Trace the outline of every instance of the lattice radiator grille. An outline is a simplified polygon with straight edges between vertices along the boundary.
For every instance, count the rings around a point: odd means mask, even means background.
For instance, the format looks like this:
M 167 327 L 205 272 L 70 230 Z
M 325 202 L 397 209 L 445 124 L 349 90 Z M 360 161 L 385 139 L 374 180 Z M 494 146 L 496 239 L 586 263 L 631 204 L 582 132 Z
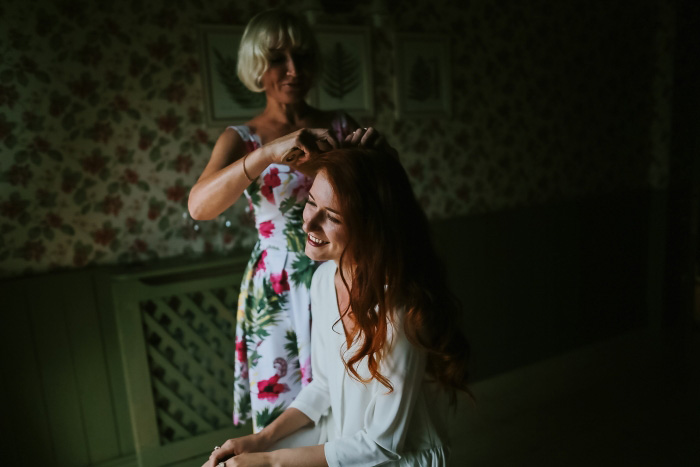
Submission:
M 149 369 L 157 415 L 160 440 L 163 445 L 213 431 L 231 424 L 231 394 L 235 353 L 235 310 L 238 293 L 236 286 L 145 299 L 139 302 L 146 343 Z

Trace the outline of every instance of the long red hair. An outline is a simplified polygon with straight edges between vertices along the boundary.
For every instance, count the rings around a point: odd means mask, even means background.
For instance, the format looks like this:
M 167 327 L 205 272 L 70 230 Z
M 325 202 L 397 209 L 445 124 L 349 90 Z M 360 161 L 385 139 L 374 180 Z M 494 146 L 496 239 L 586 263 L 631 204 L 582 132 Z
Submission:
M 460 308 L 455 297 L 448 289 L 444 271 L 433 245 L 428 221 L 414 194 L 405 170 L 396 158 L 382 151 L 357 148 L 345 148 L 318 155 L 309 163 L 314 170 L 324 172 L 334 190 L 344 222 L 349 233 L 349 241 L 340 259 L 339 270 L 347 288 L 349 282 L 350 310 L 356 323 L 353 341 L 359 344 L 356 352 L 345 361 L 346 368 L 353 377 L 365 383 L 374 378 L 391 391 L 394 386 L 380 371 L 382 356 L 389 341 L 389 325 L 396 322 L 395 312 L 405 309 L 404 331 L 412 344 L 427 351 L 427 373 L 454 395 L 454 390 L 467 390 L 467 365 L 470 349 L 459 323 Z M 365 357 L 371 377 L 365 380 L 357 373 L 356 366 Z M 343 277 L 344 264 L 354 264 L 353 278 Z

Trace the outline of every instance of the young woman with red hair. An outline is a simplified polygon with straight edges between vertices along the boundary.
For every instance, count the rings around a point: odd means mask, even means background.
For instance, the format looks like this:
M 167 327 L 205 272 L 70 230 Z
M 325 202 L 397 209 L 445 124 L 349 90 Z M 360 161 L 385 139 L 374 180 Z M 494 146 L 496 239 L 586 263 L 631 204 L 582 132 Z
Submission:
M 414 195 L 407 176 L 398 159 L 386 151 L 356 147 L 331 151 L 314 157 L 308 164 L 317 173 L 303 215 L 307 239 L 305 252 L 311 259 L 325 261 L 314 274 L 311 290 L 313 319 L 312 338 L 312 364 L 314 379 L 279 418 L 258 434 L 232 439 L 213 452 L 206 466 L 272 465 L 279 466 L 351 465 L 446 466 L 448 449 L 438 435 L 434 392 L 439 386 L 454 395 L 456 390 L 468 391 L 466 384 L 469 347 L 458 325 L 458 306 L 449 290 L 430 238 L 429 225 Z M 354 143 L 364 139 L 364 129 L 354 134 Z

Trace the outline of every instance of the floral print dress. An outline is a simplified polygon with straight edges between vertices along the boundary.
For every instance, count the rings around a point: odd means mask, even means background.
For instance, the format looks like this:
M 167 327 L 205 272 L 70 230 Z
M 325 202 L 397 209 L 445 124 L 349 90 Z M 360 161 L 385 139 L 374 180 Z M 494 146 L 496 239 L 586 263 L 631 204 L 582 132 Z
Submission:
M 302 228 L 302 214 L 312 179 L 284 164 L 272 164 L 244 191 L 253 212 L 259 236 L 245 271 L 238 302 L 236 333 L 236 360 L 234 368 L 233 423 L 238 426 L 252 418 L 254 432 L 259 432 L 287 408 L 302 388 L 311 381 L 311 353 L 310 349 L 311 329 L 310 296 L 309 290 L 316 263 L 308 258 L 304 252 L 306 238 Z M 248 153 L 261 145 L 259 137 L 246 126 L 233 126 L 246 144 Z M 340 112 L 333 120 L 333 131 L 340 142 L 348 132 L 346 115 Z

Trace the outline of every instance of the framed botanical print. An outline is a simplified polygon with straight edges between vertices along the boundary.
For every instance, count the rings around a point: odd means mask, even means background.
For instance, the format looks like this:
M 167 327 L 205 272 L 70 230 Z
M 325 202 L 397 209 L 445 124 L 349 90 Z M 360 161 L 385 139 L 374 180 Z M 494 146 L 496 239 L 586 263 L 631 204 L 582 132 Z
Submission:
M 199 27 L 201 48 L 202 81 L 204 100 L 205 121 L 207 125 L 214 126 L 241 123 L 260 113 L 265 107 L 265 94 L 253 92 L 246 88 L 237 75 L 237 54 L 244 27 L 239 26 L 203 25 Z
M 396 49 L 395 53 L 396 61 L 395 73 L 396 85 L 397 118 L 415 116 L 449 116 L 451 109 L 451 83 L 450 50 L 448 38 L 444 35 L 422 34 L 397 34 L 395 38 Z
M 370 51 L 370 30 L 366 27 L 334 26 L 318 26 L 314 28 L 322 59 L 322 66 L 314 88 L 310 93 L 310 103 L 324 110 L 344 110 L 355 116 L 371 116 L 374 111 L 373 100 L 372 67 L 372 57 Z

